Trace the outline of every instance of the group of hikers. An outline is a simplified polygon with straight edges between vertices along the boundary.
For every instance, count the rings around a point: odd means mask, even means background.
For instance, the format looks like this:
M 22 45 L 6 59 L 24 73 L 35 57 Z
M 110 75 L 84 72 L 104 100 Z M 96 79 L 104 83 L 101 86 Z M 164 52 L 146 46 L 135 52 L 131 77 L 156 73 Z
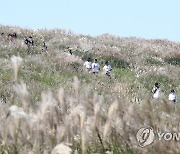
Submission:
M 156 82 L 154 85 L 153 89 L 152 90 L 154 100 L 155 99 L 159 99 L 160 97 L 161 89 L 159 83 Z M 173 102 L 174 103 L 178 102 L 177 101 L 177 97 L 176 93 L 174 89 L 173 88 L 170 92 L 169 97 L 168 95 L 168 100 Z
M 99 73 L 100 69 L 100 65 L 97 60 L 98 59 L 94 59 L 94 63 L 93 61 L 92 63 L 90 58 L 88 58 L 87 61 L 85 61 L 84 65 L 87 71 L 90 73 L 92 72 L 95 76 L 96 75 Z M 112 68 L 108 61 L 106 61 L 104 66 L 103 69 L 103 70 L 108 77 L 111 78 L 111 74 Z
M 26 38 L 24 42 L 28 48 L 29 49 L 32 47 L 34 47 L 34 43 L 35 45 L 34 40 L 32 36 L 30 36 Z M 46 51 L 47 49 L 46 43 L 43 41 L 42 44 L 42 51 Z
M 8 42 L 12 42 L 16 40 L 18 37 L 17 33 L 16 32 L 12 33 L 6 34 L 2 32 L 1 34 L 0 32 L 0 37 L 8 41 Z M 36 46 L 35 45 L 35 42 L 32 36 L 29 36 L 24 39 L 24 44 L 27 46 L 28 50 L 32 47 Z M 47 46 L 45 42 L 46 41 L 43 41 L 41 47 L 42 45 L 42 51 L 47 51 Z
M 2 32 L 0 36 L 3 38 L 6 38 L 7 41 L 11 42 L 15 40 L 16 38 L 17 40 L 17 34 L 15 32 L 13 33 L 6 34 L 8 35 L 6 37 L 5 33 Z
M 100 69 L 100 65 L 97 60 L 98 59 L 94 59 L 94 63 L 93 61 L 92 63 L 90 58 L 88 58 L 87 61 L 85 61 L 84 65 L 87 71 L 87 72 L 91 73 L 91 72 L 95 75 L 97 75 L 99 73 Z M 156 82 L 154 85 L 153 90 L 152 88 L 153 98 L 155 99 L 159 99 L 160 97 L 161 90 L 160 87 L 159 83 Z M 103 69 L 104 73 L 110 78 L 111 78 L 111 74 L 112 68 L 108 61 L 106 61 L 104 66 Z M 168 100 L 173 102 L 174 103 L 178 102 L 177 101 L 177 96 L 175 92 L 176 91 L 172 89 L 170 92 L 169 97 L 168 95 Z

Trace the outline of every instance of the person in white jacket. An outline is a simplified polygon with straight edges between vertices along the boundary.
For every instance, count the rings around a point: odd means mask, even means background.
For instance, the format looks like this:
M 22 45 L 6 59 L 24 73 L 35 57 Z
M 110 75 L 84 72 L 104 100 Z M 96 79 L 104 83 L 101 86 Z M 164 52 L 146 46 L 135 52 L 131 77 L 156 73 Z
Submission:
M 103 68 L 104 71 L 107 76 L 111 78 L 111 74 L 112 68 L 108 61 L 107 62 L 106 60 L 105 65 Z
M 152 90 L 154 100 L 155 99 L 159 99 L 160 95 L 160 91 L 161 91 L 159 84 L 156 82 Z
M 171 90 L 171 91 L 168 98 L 170 102 L 171 101 L 175 103 L 177 102 L 177 98 L 176 94 L 174 90 Z
M 88 58 L 87 61 L 85 61 L 84 65 L 87 71 L 90 72 L 92 69 L 92 63 L 90 58 Z
M 97 63 L 97 59 L 96 58 L 92 64 L 92 71 L 96 76 L 98 74 L 100 70 L 100 66 L 98 62 Z

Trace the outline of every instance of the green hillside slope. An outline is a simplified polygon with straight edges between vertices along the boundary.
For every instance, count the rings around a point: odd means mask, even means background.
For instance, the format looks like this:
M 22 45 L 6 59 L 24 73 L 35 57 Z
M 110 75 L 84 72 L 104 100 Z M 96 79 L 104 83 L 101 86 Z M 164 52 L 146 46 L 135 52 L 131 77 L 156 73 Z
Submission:
M 32 152 L 36 154 L 43 153 L 50 153 L 56 145 L 60 144 L 64 146 L 74 153 L 105 153 L 109 152 L 114 153 L 158 153 L 167 152 L 178 153 L 178 143 L 160 142 L 151 145 L 147 148 L 139 148 L 136 138 L 136 133 L 138 129 L 144 126 L 148 126 L 165 131 L 178 131 L 179 127 L 178 119 L 179 117 L 179 99 L 176 105 L 168 101 L 168 96 L 172 88 L 176 91 L 178 98 L 180 97 L 180 43 L 173 42 L 166 40 L 148 40 L 137 38 L 126 38 L 114 36 L 107 34 L 96 37 L 78 35 L 68 31 L 58 29 L 50 30 L 38 30 L 36 31 L 14 27 L 0 26 L 0 95 L 1 99 L 0 110 L 0 117 L 1 121 L 0 130 L 0 153 L 25 153 Z M 82 65 L 87 58 L 93 59 L 97 58 L 101 66 L 101 70 L 98 76 L 86 72 Z M 14 71 L 18 68 L 14 68 L 12 61 L 13 56 L 22 57 L 23 61 L 21 65 L 17 80 L 14 78 Z M 161 98 L 158 100 L 153 100 L 151 91 L 155 82 L 159 82 L 161 89 Z M 113 68 L 111 80 L 102 71 L 104 64 L 108 60 Z M 30 35 L 34 41 L 34 46 L 27 46 L 24 42 Z M 17 37 L 12 37 L 7 35 L 16 33 Z

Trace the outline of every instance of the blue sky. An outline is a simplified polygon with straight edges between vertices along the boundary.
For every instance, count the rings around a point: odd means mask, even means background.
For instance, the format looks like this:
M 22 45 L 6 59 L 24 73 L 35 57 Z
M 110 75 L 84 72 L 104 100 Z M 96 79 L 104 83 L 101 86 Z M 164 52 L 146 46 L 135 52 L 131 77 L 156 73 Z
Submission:
M 115 35 L 122 37 L 138 37 L 148 39 L 166 39 L 180 42 L 180 0 L 32 0 L 28 1 L 24 0 L 0 0 L 1 7 L 0 12 L 0 25 L 6 25 L 19 26 L 24 28 L 39 29 L 48 28 L 46 29 L 51 29 L 55 28 L 71 30 L 75 33 L 81 34 L 85 34 L 95 36 L 107 33 Z

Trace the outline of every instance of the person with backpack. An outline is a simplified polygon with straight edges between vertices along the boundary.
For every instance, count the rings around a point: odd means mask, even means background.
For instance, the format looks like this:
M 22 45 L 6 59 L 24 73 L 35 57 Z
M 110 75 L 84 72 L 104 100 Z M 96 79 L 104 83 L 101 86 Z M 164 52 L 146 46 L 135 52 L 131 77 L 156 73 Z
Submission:
M 169 100 L 170 101 L 171 101 L 175 103 L 177 102 L 177 98 L 176 94 L 174 90 L 171 90 L 168 98 Z
M 154 85 L 153 89 L 152 90 L 154 100 L 155 99 L 159 99 L 160 95 L 160 91 L 161 91 L 159 84 L 156 82 Z
M 112 68 L 108 61 L 107 62 L 106 60 L 105 65 L 103 68 L 104 71 L 107 76 L 111 78 L 111 74 Z
M 85 61 L 84 65 L 87 71 L 90 72 L 92 69 L 92 63 L 90 58 L 88 58 L 87 61 Z
M 97 59 L 96 58 L 92 64 L 92 71 L 94 75 L 97 75 L 98 74 L 100 70 L 100 66 L 98 62 L 97 63 Z

